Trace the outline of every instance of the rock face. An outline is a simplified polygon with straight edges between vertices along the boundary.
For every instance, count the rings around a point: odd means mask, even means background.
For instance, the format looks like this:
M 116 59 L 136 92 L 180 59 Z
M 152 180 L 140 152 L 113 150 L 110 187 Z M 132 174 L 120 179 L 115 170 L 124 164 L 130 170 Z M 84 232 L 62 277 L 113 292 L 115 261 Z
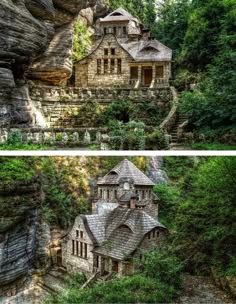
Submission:
M 28 276 L 33 268 L 34 263 L 37 250 L 37 239 L 39 222 L 38 219 L 38 206 L 40 206 L 42 196 L 41 195 L 41 187 L 39 179 L 36 177 L 31 180 L 26 182 L 14 182 L 6 184 L 1 184 L 0 189 L 0 273 L 0 297 L 5 295 L 10 296 L 15 295 L 23 286 L 26 282 Z
M 55 34 L 47 49 L 31 66 L 29 74 L 29 78 L 36 80 L 40 83 L 51 85 L 56 85 L 65 84 L 68 78 L 70 78 L 72 74 L 72 57 L 71 55 L 73 39 L 73 26 L 78 16 L 87 26 L 91 26 L 95 17 L 96 17 L 105 11 L 105 6 L 101 0 L 98 4 L 95 0 L 84 1 L 78 0 L 71 0 L 67 1 L 63 0 L 52 0 L 56 8 L 54 21 L 55 29 Z
M 29 126 L 35 125 L 35 117 L 34 110 L 25 85 L 25 75 L 27 71 L 28 78 L 37 79 L 44 83 L 57 84 L 61 83 L 70 77 L 72 69 L 71 54 L 73 27 L 73 23 L 81 10 L 91 6 L 91 18 L 102 12 L 104 6 L 101 1 L 87 0 L 6 0 L 1 0 L 0 5 L 0 126 L 14 125 Z
M 147 175 L 154 183 L 159 184 L 167 184 L 169 180 L 169 179 L 165 171 L 163 169 L 162 171 L 163 163 L 163 158 L 159 156 L 153 156 L 155 157 L 151 157 L 151 161 L 150 161 Z

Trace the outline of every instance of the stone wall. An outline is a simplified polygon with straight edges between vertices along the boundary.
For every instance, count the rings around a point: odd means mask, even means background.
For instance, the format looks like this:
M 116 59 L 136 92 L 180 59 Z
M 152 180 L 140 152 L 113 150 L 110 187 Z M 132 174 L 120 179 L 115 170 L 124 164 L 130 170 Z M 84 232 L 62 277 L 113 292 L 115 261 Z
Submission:
M 81 126 L 81 121 L 84 117 L 80 117 L 79 113 L 82 106 L 91 103 L 91 109 L 95 103 L 101 106 L 106 106 L 115 101 L 129 99 L 135 103 L 144 102 L 155 102 L 157 106 L 164 110 L 169 108 L 172 97 L 172 94 L 169 87 L 165 87 L 156 89 L 139 88 L 141 89 L 119 88 L 76 88 L 71 88 L 32 86 L 34 87 L 30 87 L 30 95 L 35 107 L 41 114 L 44 118 L 48 127 L 76 127 Z M 89 121 L 87 121 L 88 125 Z
M 75 220 L 74 226 L 70 232 L 67 236 L 65 240 L 62 244 L 62 265 L 66 268 L 68 272 L 84 272 L 88 275 L 91 275 L 93 272 L 94 261 L 93 254 L 91 251 L 94 249 L 93 243 L 87 233 L 83 223 L 82 219 L 78 216 Z M 80 255 L 73 254 L 72 247 L 72 240 L 76 241 L 75 242 L 75 252 L 76 250 L 76 242 L 82 242 L 87 244 L 87 258 L 83 257 L 78 256 Z M 84 232 L 83 233 L 83 238 L 80 238 L 80 231 Z M 77 236 L 77 235 L 77 230 L 79 234 L 79 236 Z M 78 249 L 79 249 L 80 252 L 80 246 Z

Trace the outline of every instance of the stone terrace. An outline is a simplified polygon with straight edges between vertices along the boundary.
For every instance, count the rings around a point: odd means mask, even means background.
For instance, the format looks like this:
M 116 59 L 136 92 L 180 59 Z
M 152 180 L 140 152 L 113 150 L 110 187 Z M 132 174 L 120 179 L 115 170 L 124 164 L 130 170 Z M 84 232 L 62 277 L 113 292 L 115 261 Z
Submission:
M 169 86 L 156 89 L 142 88 L 138 89 L 122 88 L 70 88 L 39 86 L 33 86 L 29 88 L 31 98 L 34 103 L 36 108 L 41 111 L 47 122 L 48 127 L 78 127 L 73 119 L 73 113 L 78 113 L 81 106 L 87 103 L 98 103 L 105 106 L 114 101 L 125 99 L 131 100 L 135 103 L 144 102 L 156 102 L 157 106 L 163 109 L 170 108 L 170 100 L 172 100 L 172 94 Z

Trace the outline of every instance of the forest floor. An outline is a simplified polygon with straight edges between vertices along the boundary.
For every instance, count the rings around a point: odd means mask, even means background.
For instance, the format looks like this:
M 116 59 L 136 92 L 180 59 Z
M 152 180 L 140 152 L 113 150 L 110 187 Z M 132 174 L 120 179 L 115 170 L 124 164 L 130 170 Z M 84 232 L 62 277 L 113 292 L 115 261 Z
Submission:
M 177 301 L 178 304 L 223 304 L 230 303 L 232 304 L 236 302 L 230 298 L 228 294 L 220 289 L 213 283 L 211 277 L 195 276 L 186 275 L 184 278 L 183 289 L 181 294 Z

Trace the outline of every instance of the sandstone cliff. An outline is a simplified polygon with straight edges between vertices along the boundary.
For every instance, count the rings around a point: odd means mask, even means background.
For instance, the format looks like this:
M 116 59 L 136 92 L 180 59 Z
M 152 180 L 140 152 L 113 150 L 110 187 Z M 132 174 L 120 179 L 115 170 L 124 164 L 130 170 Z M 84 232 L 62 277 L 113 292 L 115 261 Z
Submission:
M 28 276 L 33 269 L 38 245 L 37 238 L 39 223 L 38 212 L 42 197 L 41 186 L 38 176 L 28 181 L 13 181 L 9 183 L 1 183 L 0 190 L 0 275 L 0 297 L 4 295 L 10 296 L 16 294 L 27 282 Z
M 36 79 L 42 83 L 53 84 L 59 84 L 66 80 L 70 77 L 72 70 L 71 53 L 73 29 L 73 23 L 78 16 L 83 9 L 90 8 L 84 16 L 89 15 L 88 20 L 93 20 L 94 17 L 104 13 L 104 5 L 102 1 L 90 0 L 2 0 L 0 3 L 0 125 L 34 125 L 36 115 L 34 107 L 29 97 L 24 75 L 27 73 L 29 79 Z

